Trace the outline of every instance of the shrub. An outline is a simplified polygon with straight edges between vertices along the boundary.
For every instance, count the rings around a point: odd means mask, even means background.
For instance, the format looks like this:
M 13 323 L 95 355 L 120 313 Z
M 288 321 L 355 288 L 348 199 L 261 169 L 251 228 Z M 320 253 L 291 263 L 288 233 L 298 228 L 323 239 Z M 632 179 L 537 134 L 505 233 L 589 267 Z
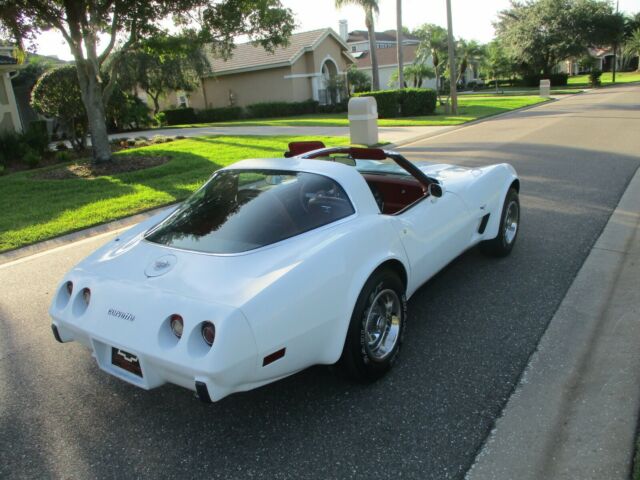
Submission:
M 150 109 L 141 99 L 136 96 L 116 88 L 110 98 L 106 113 L 107 117 L 107 123 L 111 131 L 121 131 L 130 130 L 136 128 L 143 128 L 149 125 L 151 122 L 149 117 Z
M 39 165 L 41 158 L 41 156 L 33 150 L 29 149 L 30 150 L 27 150 L 23 157 L 23 162 L 30 168 L 35 168 Z
M 166 110 L 160 113 L 164 113 L 167 126 L 168 125 L 177 125 L 184 124 L 197 123 L 197 119 L 196 114 L 194 109 L 189 107 L 190 108 L 182 108 Z
M 0 176 L 4 175 L 5 171 L 5 166 L 1 164 L 0 165 Z
M 58 142 L 57 144 L 56 142 L 55 149 L 57 151 L 64 151 L 68 150 L 68 147 L 65 142 Z
M 431 89 L 411 88 L 406 89 L 380 91 L 374 92 L 364 92 L 353 95 L 357 97 L 370 96 L 376 98 L 379 118 L 392 118 L 400 116 L 412 116 L 433 114 L 435 112 L 437 95 L 435 91 Z
M 28 129 L 22 137 L 22 141 L 32 150 L 40 155 L 42 155 L 49 150 L 49 137 L 47 129 L 46 122 L 37 121 L 31 123 Z
M 589 81 L 591 86 L 596 87 L 601 86 L 601 77 L 603 72 L 599 69 L 594 69 L 590 72 L 589 77 Z
M 164 112 L 160 112 L 156 114 L 155 114 L 154 118 L 156 122 L 157 126 L 161 127 L 166 125 L 167 124 L 166 115 Z
M 240 119 L 243 114 L 243 109 L 240 107 L 224 107 L 220 108 L 211 108 L 197 111 L 196 114 L 197 121 L 202 123 L 211 122 L 220 122 Z
M 55 156 L 55 158 L 56 162 L 60 163 L 64 163 L 69 162 L 73 159 L 68 151 L 58 151 Z
M 266 118 L 301 115 L 316 113 L 318 105 L 318 101 L 310 100 L 299 102 L 269 102 L 253 104 L 246 107 L 247 117 L 250 118 Z
M 125 141 L 127 146 L 131 147 L 135 146 L 137 140 L 130 138 L 129 139 L 125 139 L 127 140 Z
M 88 125 L 77 76 L 76 67 L 72 65 L 68 65 L 46 71 L 38 80 L 31 93 L 31 106 L 39 113 L 51 118 L 56 118 L 62 121 L 66 127 L 74 147 L 78 149 L 83 148 L 88 129 Z
M 0 133 L 0 164 L 8 165 L 13 160 L 21 160 L 26 152 L 27 148 L 26 144 L 23 141 L 23 136 L 16 133 L 7 131 L 7 132 Z
M 429 89 L 408 88 L 399 91 L 399 97 L 401 104 L 401 112 L 402 116 L 412 116 L 429 115 L 434 114 L 436 107 L 437 95 L 435 90 Z
M 548 75 L 531 74 L 523 76 L 523 80 L 524 86 L 533 87 L 538 87 L 541 79 L 549 79 L 551 86 L 566 86 L 568 82 L 568 74 L 564 73 L 556 73 Z
M 361 92 L 354 95 L 356 97 L 372 96 L 376 99 L 378 114 L 379 118 L 391 118 L 398 117 L 400 113 L 400 101 L 398 93 L 398 90 L 388 90 L 384 91 Z
M 149 146 L 149 142 L 146 140 L 135 140 L 134 142 L 134 146 L 137 147 L 144 147 Z
M 348 108 L 348 100 L 344 100 L 333 104 L 322 105 L 318 105 L 317 109 L 317 113 L 338 113 L 347 112 Z

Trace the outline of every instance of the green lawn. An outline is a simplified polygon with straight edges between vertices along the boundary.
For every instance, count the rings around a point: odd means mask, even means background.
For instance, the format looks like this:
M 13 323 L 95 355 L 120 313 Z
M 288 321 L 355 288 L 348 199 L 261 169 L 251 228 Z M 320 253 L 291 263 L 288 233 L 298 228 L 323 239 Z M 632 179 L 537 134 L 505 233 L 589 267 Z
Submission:
M 640 72 L 616 72 L 616 83 L 640 82 Z M 589 75 L 579 75 L 575 76 L 570 76 L 568 80 L 568 86 L 589 86 Z M 612 72 L 604 72 L 601 77 L 602 85 L 608 85 L 612 83 Z
M 287 148 L 288 142 L 294 139 L 302 140 L 306 137 L 197 137 L 120 152 L 118 156 L 145 154 L 167 155 L 172 159 L 164 165 L 139 171 L 87 179 L 45 180 L 33 178 L 35 174 L 43 170 L 24 171 L 0 177 L 0 252 L 16 248 L 164 205 L 183 199 L 202 184 L 214 170 L 246 158 L 280 157 Z M 321 140 L 333 145 L 348 143 L 347 137 L 314 137 L 313 140 Z
M 480 94 L 459 97 L 459 111 L 457 116 L 446 115 L 442 107 L 438 107 L 435 115 L 415 117 L 408 117 L 389 119 L 380 119 L 378 123 L 380 127 L 413 126 L 442 126 L 457 125 L 480 118 L 539 103 L 546 100 L 538 96 L 528 95 L 509 96 L 505 95 L 493 95 L 489 94 L 484 95 Z M 264 119 L 250 119 L 227 122 L 221 122 L 181 125 L 172 128 L 198 127 L 253 126 L 348 126 L 347 113 L 340 114 L 320 114 Z

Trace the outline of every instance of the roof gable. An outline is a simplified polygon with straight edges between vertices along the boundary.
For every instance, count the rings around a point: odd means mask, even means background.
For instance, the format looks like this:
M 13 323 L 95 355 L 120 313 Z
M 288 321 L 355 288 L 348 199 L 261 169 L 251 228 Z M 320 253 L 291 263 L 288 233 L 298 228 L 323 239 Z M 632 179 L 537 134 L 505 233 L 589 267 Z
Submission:
M 221 75 L 288 66 L 292 65 L 305 52 L 314 50 L 329 36 L 333 37 L 346 52 L 347 47 L 340 37 L 330 28 L 296 33 L 290 36 L 288 45 L 276 47 L 273 52 L 269 52 L 261 46 L 257 46 L 249 42 L 236 45 L 230 58 L 226 60 L 213 57 L 209 51 L 207 55 L 212 68 L 211 76 Z

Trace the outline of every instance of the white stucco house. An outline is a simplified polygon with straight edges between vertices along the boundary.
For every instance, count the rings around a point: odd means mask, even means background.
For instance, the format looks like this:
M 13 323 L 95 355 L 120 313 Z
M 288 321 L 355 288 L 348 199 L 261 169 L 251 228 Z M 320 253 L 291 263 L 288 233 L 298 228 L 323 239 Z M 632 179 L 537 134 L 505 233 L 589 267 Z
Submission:
M 0 134 L 3 132 L 22 132 L 22 127 L 12 86 L 11 77 L 18 69 L 18 63 L 13 54 L 13 47 L 7 46 L 0 46 Z

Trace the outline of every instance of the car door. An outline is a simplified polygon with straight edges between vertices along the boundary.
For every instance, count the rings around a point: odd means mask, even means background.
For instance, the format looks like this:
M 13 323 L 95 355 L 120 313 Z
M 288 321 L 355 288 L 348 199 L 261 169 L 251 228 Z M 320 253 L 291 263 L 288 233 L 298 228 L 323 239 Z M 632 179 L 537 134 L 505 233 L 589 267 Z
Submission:
M 465 203 L 455 194 L 446 190 L 441 198 L 427 197 L 406 210 L 396 215 L 401 240 L 407 253 L 411 268 L 411 278 L 408 291 L 412 292 L 465 250 L 469 247 L 473 231 L 473 223 L 471 213 Z

